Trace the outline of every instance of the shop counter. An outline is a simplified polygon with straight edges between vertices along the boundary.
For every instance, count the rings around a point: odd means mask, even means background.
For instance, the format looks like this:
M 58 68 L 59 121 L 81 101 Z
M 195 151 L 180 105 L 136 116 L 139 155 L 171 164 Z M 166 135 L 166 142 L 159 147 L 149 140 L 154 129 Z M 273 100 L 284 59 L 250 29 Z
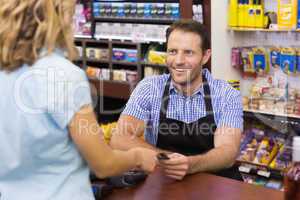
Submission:
M 178 200 L 267 200 L 265 199 L 274 200 L 284 200 L 284 192 L 279 191 L 249 184 L 226 178 L 221 177 L 205 173 L 200 173 L 193 175 L 186 176 L 182 181 L 176 181 L 169 178 L 165 177 L 161 171 L 157 170 L 155 172 L 149 175 L 145 181 L 136 187 L 123 189 L 116 189 L 107 197 L 103 199 L 108 200 Z

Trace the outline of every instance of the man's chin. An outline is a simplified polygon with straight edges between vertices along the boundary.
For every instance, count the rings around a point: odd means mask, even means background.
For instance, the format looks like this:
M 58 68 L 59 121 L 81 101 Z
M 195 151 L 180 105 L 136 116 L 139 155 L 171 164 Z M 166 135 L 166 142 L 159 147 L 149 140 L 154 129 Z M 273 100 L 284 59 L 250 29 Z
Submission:
M 179 79 L 173 78 L 173 82 L 176 84 L 184 86 L 189 84 L 189 81 L 185 79 Z

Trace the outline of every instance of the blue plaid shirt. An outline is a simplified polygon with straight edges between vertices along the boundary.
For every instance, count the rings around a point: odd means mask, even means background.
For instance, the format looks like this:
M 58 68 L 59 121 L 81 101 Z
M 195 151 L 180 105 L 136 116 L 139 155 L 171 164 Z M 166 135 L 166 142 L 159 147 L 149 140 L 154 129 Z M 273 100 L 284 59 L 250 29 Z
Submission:
M 160 109 L 163 94 L 166 83 L 170 75 L 168 73 L 163 75 L 148 77 L 139 82 L 139 83 L 133 92 L 122 114 L 125 115 L 129 115 L 141 120 L 144 120 L 146 124 L 145 135 L 146 141 L 155 146 L 157 142 Z M 241 95 L 239 91 L 234 89 L 225 81 L 213 79 L 210 73 L 207 69 L 202 69 L 210 88 L 212 103 L 214 113 L 214 117 L 217 127 L 225 126 L 235 128 L 243 129 L 243 110 L 242 106 Z M 185 96 L 179 93 L 174 86 L 171 81 L 169 93 L 170 97 L 166 115 L 167 117 L 189 123 L 206 116 L 206 113 L 204 97 L 204 90 L 202 86 L 191 96 Z

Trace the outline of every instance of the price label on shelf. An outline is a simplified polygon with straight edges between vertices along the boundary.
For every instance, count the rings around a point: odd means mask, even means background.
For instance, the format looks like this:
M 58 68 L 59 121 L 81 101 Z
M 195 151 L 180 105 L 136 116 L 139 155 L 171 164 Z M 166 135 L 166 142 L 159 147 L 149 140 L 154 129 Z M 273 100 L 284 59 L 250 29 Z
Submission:
M 257 173 L 258 175 L 263 176 L 269 178 L 271 173 L 267 171 L 262 170 L 258 170 Z
M 146 33 L 142 31 L 134 31 L 131 36 L 132 36 L 132 41 L 135 42 L 145 42 L 147 38 L 146 37 Z
M 250 167 L 243 166 L 239 166 L 239 171 L 244 173 L 248 173 L 252 170 L 251 169 Z

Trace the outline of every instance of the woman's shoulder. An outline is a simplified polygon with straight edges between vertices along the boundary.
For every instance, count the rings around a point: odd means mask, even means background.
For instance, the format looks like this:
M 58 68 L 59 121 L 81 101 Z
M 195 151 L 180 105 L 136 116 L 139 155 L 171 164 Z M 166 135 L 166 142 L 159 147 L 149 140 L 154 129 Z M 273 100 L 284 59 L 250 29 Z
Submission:
M 77 66 L 65 57 L 64 52 L 61 50 L 55 50 L 55 51 L 49 54 L 40 57 L 37 61 L 32 67 L 35 69 L 40 70 L 46 73 L 50 76 L 59 76 L 60 78 L 73 79 L 73 78 L 77 79 L 81 77 L 81 78 L 85 78 L 85 72 L 78 66 Z

